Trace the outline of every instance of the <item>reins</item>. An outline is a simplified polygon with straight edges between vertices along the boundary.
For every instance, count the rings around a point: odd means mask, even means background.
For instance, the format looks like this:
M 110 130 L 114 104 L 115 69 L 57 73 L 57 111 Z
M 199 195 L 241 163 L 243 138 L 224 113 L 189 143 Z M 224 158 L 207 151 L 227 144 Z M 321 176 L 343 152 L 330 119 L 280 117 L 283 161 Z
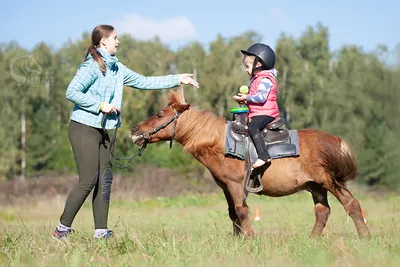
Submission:
M 145 149 L 147 145 L 150 141 L 151 135 L 152 135 L 165 128 L 174 121 L 170 143 L 170 149 L 172 146 L 175 134 L 175 130 L 177 122 L 177 120 L 181 114 L 176 111 L 172 106 L 173 112 L 174 110 L 174 115 L 165 123 L 153 129 L 153 130 L 142 133 L 141 136 L 144 140 L 143 144 L 139 149 L 137 153 L 131 156 L 124 158 L 116 157 L 114 154 L 114 150 L 116 141 L 116 137 L 118 128 L 117 126 L 120 121 L 120 112 L 117 113 L 117 122 L 115 126 L 115 130 L 113 135 L 110 141 L 110 150 L 109 159 L 110 163 L 113 167 L 122 168 L 126 168 L 130 166 L 138 160 L 138 158 L 133 160 L 133 161 L 126 165 L 119 165 L 112 163 L 112 159 L 120 161 L 125 160 L 129 160 L 135 157 L 140 157 Z M 108 114 L 104 113 L 101 124 L 102 125 L 103 133 L 105 134 L 108 132 L 105 128 L 105 122 Z
M 147 140 L 145 140 L 145 141 L 139 149 L 138 152 L 131 156 L 124 158 L 116 157 L 114 154 L 114 150 L 115 146 L 118 127 L 117 126 L 120 121 L 120 114 L 118 111 L 117 116 L 117 122 L 115 126 L 115 130 L 113 135 L 110 141 L 110 148 L 109 161 L 111 165 L 111 166 L 119 168 L 127 168 L 137 161 L 138 159 L 142 154 L 147 145 Z M 113 163 L 112 161 L 113 159 L 121 161 L 124 160 L 129 160 L 133 158 L 136 157 L 138 158 L 133 160 L 133 161 L 126 165 L 118 165 Z M 105 128 L 105 122 L 108 115 L 108 114 L 104 113 L 103 116 L 101 124 L 102 126 L 104 136 L 108 132 Z

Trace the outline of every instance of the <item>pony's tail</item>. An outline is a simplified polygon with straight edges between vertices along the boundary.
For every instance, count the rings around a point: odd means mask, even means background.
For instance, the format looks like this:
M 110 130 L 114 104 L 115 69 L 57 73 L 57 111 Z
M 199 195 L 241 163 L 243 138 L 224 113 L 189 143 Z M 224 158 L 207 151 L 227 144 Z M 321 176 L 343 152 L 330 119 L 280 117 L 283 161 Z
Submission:
M 358 175 L 358 167 L 355 155 L 351 150 L 349 146 L 345 141 L 338 138 L 340 143 L 325 141 L 321 142 L 321 148 L 319 152 L 322 160 L 321 164 L 325 169 L 327 171 L 332 174 L 332 181 L 335 186 L 343 189 L 347 191 L 346 182 L 351 180 L 355 180 Z

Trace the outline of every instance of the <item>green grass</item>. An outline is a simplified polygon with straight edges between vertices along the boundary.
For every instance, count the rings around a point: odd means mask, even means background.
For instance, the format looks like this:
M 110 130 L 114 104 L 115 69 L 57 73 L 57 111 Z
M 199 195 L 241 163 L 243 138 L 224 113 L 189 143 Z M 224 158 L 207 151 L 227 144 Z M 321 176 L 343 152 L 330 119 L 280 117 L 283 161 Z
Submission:
M 314 222 L 312 199 L 310 195 L 305 192 L 288 197 L 280 198 L 269 198 L 250 195 L 248 199 L 252 219 L 255 208 L 259 208 L 261 212 L 261 222 L 252 222 L 257 237 L 249 239 L 232 236 L 232 225 L 228 217 L 225 201 L 222 194 L 185 196 L 179 197 L 150 199 L 137 202 L 122 200 L 114 200 L 111 205 L 109 226 L 117 233 L 115 239 L 106 242 L 93 239 L 93 222 L 90 203 L 85 203 L 75 220 L 74 227 L 77 233 L 65 242 L 58 242 L 52 239 L 50 235 L 57 223 L 62 210 L 65 198 L 61 197 L 54 199 L 31 202 L 29 205 L 5 207 L 0 212 L 0 264 L 7 266 L 186 266 L 361 266 L 400 266 L 400 228 L 398 224 L 399 205 L 400 197 L 395 195 L 388 195 L 378 198 L 373 195 L 357 193 L 357 197 L 366 211 L 372 238 L 364 240 L 358 239 L 354 225 L 336 199 L 330 197 L 331 215 L 323 237 L 314 239 L 308 237 Z

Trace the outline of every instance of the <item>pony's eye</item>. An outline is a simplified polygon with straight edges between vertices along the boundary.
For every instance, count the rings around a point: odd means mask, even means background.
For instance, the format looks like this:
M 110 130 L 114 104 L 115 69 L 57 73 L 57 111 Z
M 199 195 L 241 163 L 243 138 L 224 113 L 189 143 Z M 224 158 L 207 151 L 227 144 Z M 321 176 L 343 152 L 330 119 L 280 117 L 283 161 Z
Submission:
M 159 111 L 161 112 L 158 112 L 156 116 L 159 118 L 161 118 L 163 115 L 163 111 Z

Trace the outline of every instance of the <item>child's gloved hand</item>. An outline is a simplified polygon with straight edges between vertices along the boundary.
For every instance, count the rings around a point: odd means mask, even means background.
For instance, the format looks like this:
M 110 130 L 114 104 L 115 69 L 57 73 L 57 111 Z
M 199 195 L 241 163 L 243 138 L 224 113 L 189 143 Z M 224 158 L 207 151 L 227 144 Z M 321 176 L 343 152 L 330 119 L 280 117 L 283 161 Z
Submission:
M 239 94 L 234 96 L 233 95 L 233 100 L 238 101 L 236 102 L 241 102 L 246 101 L 246 94 L 237 93 Z

